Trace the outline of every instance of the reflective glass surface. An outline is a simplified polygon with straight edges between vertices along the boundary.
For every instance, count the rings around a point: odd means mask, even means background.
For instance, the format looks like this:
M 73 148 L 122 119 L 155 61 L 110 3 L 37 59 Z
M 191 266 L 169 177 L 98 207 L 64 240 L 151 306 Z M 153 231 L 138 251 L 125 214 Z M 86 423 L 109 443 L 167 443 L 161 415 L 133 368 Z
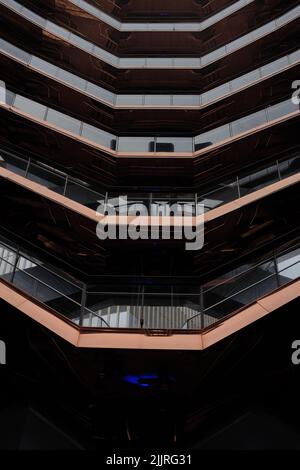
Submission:
M 219 12 L 211 15 L 212 16 L 201 22 L 185 23 L 181 22 L 171 23 L 164 22 L 154 23 L 135 23 L 121 22 L 103 12 L 101 9 L 83 0 L 69 0 L 75 5 L 116 29 L 120 31 L 202 31 L 221 20 L 242 8 L 255 0 L 239 0 Z
M 51 266 L 43 263 L 22 250 L 20 246 L 9 241 L 1 235 L 0 240 L 0 278 L 41 303 L 49 310 L 83 327 L 109 328 L 162 329 L 172 330 L 201 329 L 208 327 L 232 314 L 240 311 L 257 300 L 300 277 L 300 254 L 299 239 L 295 239 L 289 245 L 276 250 L 263 261 L 258 263 L 250 259 L 247 264 L 242 264 L 233 271 L 224 272 L 222 276 L 205 285 L 194 284 L 184 285 L 167 286 L 157 284 L 132 286 L 126 285 L 95 285 L 91 288 L 63 272 L 59 272 Z
M 6 98 L 15 109 L 20 110 L 31 116 L 48 122 L 63 130 L 67 131 L 112 150 L 116 150 L 120 152 L 165 152 L 190 153 L 200 151 L 212 145 L 220 143 L 228 139 L 242 134 L 281 117 L 287 116 L 292 113 L 299 111 L 300 106 L 293 103 L 290 99 L 251 114 L 232 122 L 206 132 L 195 137 L 147 137 L 119 137 L 96 127 L 78 120 L 72 117 L 17 94 L 13 94 L 6 88 L 5 93 Z
M 133 106 L 162 107 L 171 107 L 192 106 L 200 108 L 206 106 L 220 98 L 224 98 L 246 86 L 253 84 L 260 80 L 273 74 L 279 73 L 289 66 L 294 65 L 300 61 L 300 50 L 292 53 L 241 76 L 231 81 L 210 90 L 200 95 L 184 95 L 176 94 L 170 95 L 166 94 L 154 95 L 117 95 L 99 86 L 33 55 L 28 54 L 21 49 L 0 38 L 0 51 L 36 70 L 46 74 L 70 87 L 78 89 L 88 95 L 113 107 L 129 107 Z
M 174 215 L 182 215 L 182 206 L 186 203 L 185 212 L 189 216 L 199 215 L 214 209 L 293 175 L 300 172 L 300 156 L 296 155 L 265 164 L 262 168 L 235 175 L 229 180 L 222 182 L 216 183 L 214 189 L 208 192 L 195 194 L 179 193 L 138 193 L 134 192 L 129 194 L 126 201 L 122 202 L 122 197 L 117 193 L 108 193 L 103 190 L 97 190 L 85 182 L 74 178 L 42 162 L 34 161 L 30 158 L 18 156 L 5 150 L 0 150 L 0 166 L 8 170 L 34 181 L 87 207 L 97 209 L 101 201 L 108 200 L 114 200 L 114 206 L 120 210 L 121 206 L 130 207 L 137 204 L 143 204 L 153 216 L 161 215 L 169 216 L 168 207 L 174 208 Z
M 163 69 L 180 67 L 176 61 L 181 61 L 181 58 L 172 58 L 168 57 L 162 58 L 146 58 L 134 57 L 128 58 L 118 57 L 112 54 L 79 36 L 36 14 L 24 7 L 20 7 L 16 2 L 10 2 L 10 0 L 0 0 L 0 4 L 5 5 L 35 24 L 48 31 L 102 60 L 118 68 L 147 68 L 156 69 L 163 68 Z M 195 68 L 200 68 L 205 66 L 224 57 L 234 51 L 277 29 L 300 16 L 300 4 L 287 13 L 257 29 L 199 58 L 185 58 L 185 63 L 184 67 Z

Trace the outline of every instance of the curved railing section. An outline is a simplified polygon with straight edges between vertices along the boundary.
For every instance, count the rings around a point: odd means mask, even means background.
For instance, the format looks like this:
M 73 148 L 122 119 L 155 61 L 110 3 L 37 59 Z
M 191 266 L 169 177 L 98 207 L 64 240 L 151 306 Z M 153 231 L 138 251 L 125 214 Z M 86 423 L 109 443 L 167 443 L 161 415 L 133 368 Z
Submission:
M 7 105 L 12 109 L 25 113 L 30 117 L 55 126 L 58 130 L 67 131 L 70 136 L 79 137 L 94 144 L 102 146 L 107 151 L 114 151 L 121 155 L 130 153 L 134 154 L 145 153 L 155 154 L 160 153 L 179 153 L 195 155 L 202 150 L 214 145 L 227 142 L 263 126 L 275 122 L 279 119 L 299 112 L 300 105 L 294 104 L 291 98 L 236 120 L 213 129 L 194 137 L 184 137 L 142 136 L 138 137 L 132 136 L 120 137 L 110 133 L 30 99 L 6 89 L 4 82 L 0 83 L 0 105 Z
M 21 247 L 0 237 L 0 279 L 11 285 L 69 321 L 81 327 L 100 328 L 162 330 L 202 330 L 242 310 L 259 299 L 300 278 L 300 243 L 298 239 L 283 248 L 279 249 L 259 263 L 250 262 L 224 274 L 213 282 L 205 285 L 173 286 L 142 285 L 136 286 L 116 286 L 112 289 L 106 285 L 91 288 L 53 269 L 24 252 Z
M 37 26 L 82 50 L 91 55 L 111 65 L 116 68 L 125 69 L 145 69 L 176 69 L 185 68 L 200 69 L 234 52 L 275 31 L 300 17 L 300 5 L 297 6 L 278 18 L 267 23 L 253 31 L 199 58 L 195 57 L 188 58 L 184 57 L 166 57 L 162 58 L 146 57 L 118 57 L 110 53 L 96 45 L 84 39 L 78 35 L 38 15 L 17 2 L 13 0 L 0 0 L 0 4 L 4 5 Z
M 300 49 L 264 65 L 210 90 L 199 95 L 167 94 L 161 94 L 157 95 L 149 94 L 115 94 L 95 84 L 23 50 L 0 38 L 0 52 L 7 56 L 12 58 L 29 68 L 45 75 L 63 84 L 111 107 L 116 109 L 133 108 L 168 108 L 172 107 L 177 109 L 186 108 L 201 109 L 212 104 L 228 97 L 248 87 L 256 84 L 300 63 Z
M 136 204 L 142 204 L 147 207 L 150 216 L 169 216 L 170 206 L 174 212 L 174 216 L 181 215 L 181 206 L 186 203 L 186 216 L 195 216 L 212 210 L 250 194 L 272 184 L 283 180 L 300 172 L 300 153 L 268 163 L 256 170 L 244 172 L 217 184 L 213 190 L 203 193 L 171 193 L 158 192 L 144 193 L 140 192 L 127 194 L 121 193 L 94 190 L 89 184 L 74 178 L 44 163 L 29 158 L 18 156 L 5 150 L 0 149 L 0 166 L 14 173 L 46 187 L 52 191 L 93 210 L 107 207 L 108 201 L 114 201 L 114 206 L 117 213 L 121 213 L 125 206 L 132 207 Z M 197 209 L 201 206 L 201 210 Z

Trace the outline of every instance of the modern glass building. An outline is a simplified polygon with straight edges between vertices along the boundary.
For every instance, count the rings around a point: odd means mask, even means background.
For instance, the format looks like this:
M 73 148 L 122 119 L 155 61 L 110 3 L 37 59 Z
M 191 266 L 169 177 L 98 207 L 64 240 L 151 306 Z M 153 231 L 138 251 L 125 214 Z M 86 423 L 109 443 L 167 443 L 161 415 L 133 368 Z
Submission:
M 300 142 L 299 137 L 300 105 L 292 98 L 294 82 L 300 78 L 300 53 L 299 44 L 300 2 L 296 0 L 181 0 L 160 2 L 156 0 L 0 0 L 1 24 L 0 53 L 1 68 L 0 113 L 1 126 L 0 141 L 1 214 L 0 229 L 0 296 L 4 308 L 35 332 L 42 328 L 41 336 L 60 344 L 70 364 L 89 370 L 89 382 L 97 375 L 95 363 L 119 355 L 126 357 L 122 381 L 128 385 L 155 388 L 162 375 L 165 389 L 176 388 L 168 365 L 178 360 L 179 371 L 183 367 L 179 354 L 200 354 L 204 364 L 234 338 L 248 338 L 283 309 L 291 310 L 300 293 Z M 182 207 L 186 223 L 196 238 L 200 230 L 205 239 L 201 249 L 187 249 L 187 240 L 182 235 Z M 108 230 L 114 227 L 119 235 L 129 223 L 136 236 L 99 237 L 99 223 L 105 223 Z M 139 373 L 125 372 L 128 365 L 134 369 L 145 357 L 146 367 L 138 366 Z M 128 433 L 132 436 L 139 425 L 132 425 Z M 49 355 L 54 344 L 43 347 Z M 121 218 L 130 207 L 129 219 Z M 133 219 L 139 218 L 138 231 Z M 157 372 L 162 362 L 164 373 Z

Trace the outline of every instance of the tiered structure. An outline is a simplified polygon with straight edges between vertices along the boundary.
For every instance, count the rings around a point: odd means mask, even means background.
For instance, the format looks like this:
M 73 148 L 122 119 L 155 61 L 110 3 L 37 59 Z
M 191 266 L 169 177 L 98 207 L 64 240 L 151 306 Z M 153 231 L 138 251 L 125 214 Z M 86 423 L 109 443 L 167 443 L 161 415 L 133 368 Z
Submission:
M 300 77 L 300 55 L 299 42 L 300 6 L 298 0 L 181 0 L 160 2 L 156 0 L 0 0 L 1 22 L 0 56 L 2 88 L 0 108 L 0 168 L 2 208 L 0 227 L 0 290 L 3 308 L 26 316 L 28 328 L 42 325 L 47 338 L 57 338 L 78 357 L 82 348 L 113 350 L 180 351 L 208 350 L 232 335 L 247 335 L 255 322 L 298 298 L 300 283 L 300 228 L 299 224 L 300 176 L 299 105 L 292 101 L 292 83 Z M 202 250 L 186 251 L 185 239 L 99 239 L 96 235 L 97 225 L 106 213 L 95 213 L 100 201 L 117 200 L 119 212 L 125 195 L 131 204 L 145 204 L 158 219 L 159 231 L 163 226 L 166 214 L 154 212 L 159 204 L 189 204 L 191 222 L 195 227 L 201 206 L 205 211 L 205 240 Z M 174 232 L 179 222 L 175 212 L 170 219 Z

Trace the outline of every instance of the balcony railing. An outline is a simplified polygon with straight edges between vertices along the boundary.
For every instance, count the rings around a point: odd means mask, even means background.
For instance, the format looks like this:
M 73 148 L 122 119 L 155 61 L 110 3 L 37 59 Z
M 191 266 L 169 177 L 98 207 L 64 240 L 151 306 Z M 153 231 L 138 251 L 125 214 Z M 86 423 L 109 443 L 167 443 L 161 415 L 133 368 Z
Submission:
M 0 279 L 22 291 L 29 296 L 80 327 L 157 330 L 202 330 L 235 313 L 242 310 L 257 300 L 300 277 L 300 242 L 299 238 L 279 249 L 262 261 L 244 264 L 209 283 L 204 285 L 190 284 L 186 286 L 179 285 L 165 286 L 148 283 L 144 285 L 106 285 L 88 286 L 65 274 L 60 273 L 27 253 L 19 246 L 1 237 L 0 244 Z
M 31 54 L 0 38 L 0 51 L 6 55 L 25 65 L 29 68 L 51 77 L 53 79 L 92 98 L 97 100 L 117 109 L 130 108 L 167 108 L 172 107 L 178 109 L 191 108 L 196 109 L 200 109 L 236 93 L 245 88 L 256 84 L 261 81 L 286 70 L 287 68 L 297 65 L 300 61 L 300 49 L 264 65 L 219 86 L 211 89 L 199 95 L 183 94 L 116 94 L 108 90 L 78 76 L 36 56 Z
M 300 153 L 295 154 L 280 160 L 276 160 L 261 167 L 257 170 L 245 172 L 217 184 L 213 190 L 202 194 L 196 193 L 166 193 L 162 192 L 142 193 L 130 193 L 125 195 L 125 190 L 121 193 L 94 190 L 90 185 L 78 180 L 43 163 L 24 156 L 16 155 L 0 148 L 0 166 L 12 172 L 44 186 L 55 192 L 79 203 L 88 208 L 104 213 L 108 204 L 113 204 L 117 213 L 136 204 L 142 204 L 147 207 L 148 213 L 153 216 L 170 216 L 169 210 L 171 206 L 175 217 L 182 214 L 181 208 L 185 204 L 185 216 L 195 216 L 211 210 L 219 207 L 293 175 L 300 171 Z
M 0 0 L 0 4 L 4 5 L 35 25 L 69 43 L 102 61 L 120 69 L 169 69 L 186 68 L 199 69 L 207 66 L 265 36 L 270 34 L 293 21 L 300 16 L 300 4 L 286 13 L 256 29 L 201 57 L 166 57 L 162 58 L 148 57 L 118 57 L 76 34 L 44 18 L 25 7 L 14 0 Z

